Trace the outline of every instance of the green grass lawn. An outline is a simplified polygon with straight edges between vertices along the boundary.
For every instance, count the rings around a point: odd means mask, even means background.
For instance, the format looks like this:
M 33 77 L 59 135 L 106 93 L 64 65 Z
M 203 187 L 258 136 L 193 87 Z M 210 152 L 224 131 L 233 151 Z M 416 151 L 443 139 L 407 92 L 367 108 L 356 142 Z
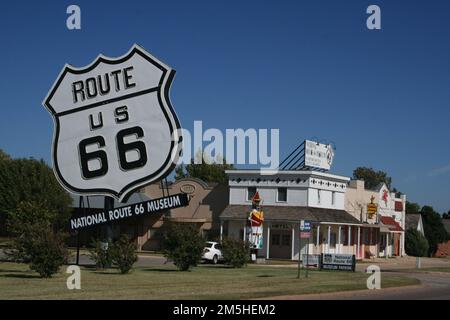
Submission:
M 61 272 L 50 279 L 40 279 L 36 273 L 29 270 L 27 265 L 5 262 L 0 264 L 0 299 L 242 299 L 281 295 L 315 293 L 348 290 L 365 289 L 368 275 L 363 273 L 341 272 L 310 271 L 308 279 L 302 278 L 297 280 L 297 270 L 293 268 L 278 268 L 252 265 L 242 269 L 234 269 L 221 266 L 202 265 L 187 272 L 181 272 L 171 266 L 136 268 L 132 273 L 125 275 L 118 274 L 115 269 L 107 270 L 98 270 L 86 268 L 82 268 L 81 279 L 81 290 L 67 290 L 66 283 L 68 274 L 64 273 L 66 267 L 61 268 Z M 410 285 L 419 283 L 414 278 L 396 276 L 384 276 L 382 280 L 382 287 Z

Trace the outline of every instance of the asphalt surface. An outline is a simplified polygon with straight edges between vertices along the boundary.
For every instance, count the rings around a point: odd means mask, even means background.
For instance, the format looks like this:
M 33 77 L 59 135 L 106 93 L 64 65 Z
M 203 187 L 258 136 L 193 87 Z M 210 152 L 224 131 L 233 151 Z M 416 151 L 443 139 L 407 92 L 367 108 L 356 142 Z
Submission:
M 450 300 L 450 273 L 413 273 L 395 272 L 395 274 L 413 277 L 421 281 L 420 285 L 393 288 L 389 288 L 377 290 L 363 290 L 331 293 L 319 294 L 297 295 L 269 297 L 265 299 L 286 300 Z

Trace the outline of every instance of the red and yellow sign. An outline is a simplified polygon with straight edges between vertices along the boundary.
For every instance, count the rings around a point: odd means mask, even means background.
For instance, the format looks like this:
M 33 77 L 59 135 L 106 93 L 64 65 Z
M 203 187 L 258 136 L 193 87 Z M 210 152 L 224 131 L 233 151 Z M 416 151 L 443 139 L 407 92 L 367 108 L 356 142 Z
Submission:
M 374 196 L 372 196 L 371 199 L 371 204 L 370 202 L 367 206 L 367 212 L 369 216 L 369 218 L 372 218 L 373 215 L 377 213 L 377 204 L 373 203 L 374 199 Z

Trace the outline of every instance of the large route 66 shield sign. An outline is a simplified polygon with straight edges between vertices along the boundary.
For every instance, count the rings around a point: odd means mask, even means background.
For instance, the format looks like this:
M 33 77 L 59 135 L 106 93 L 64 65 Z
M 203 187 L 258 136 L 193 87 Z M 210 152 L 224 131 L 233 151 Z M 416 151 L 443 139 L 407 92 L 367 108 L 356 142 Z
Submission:
M 169 90 L 175 71 L 145 51 L 142 47 L 135 45 L 125 56 L 115 59 L 111 59 L 100 55 L 91 65 L 79 69 L 68 65 L 64 67 L 43 103 L 53 117 L 55 125 L 52 153 L 54 171 L 60 183 L 71 192 L 84 195 L 93 194 L 111 195 L 120 201 L 125 201 L 135 190 L 144 185 L 163 178 L 173 170 L 181 150 L 180 124 L 169 100 Z

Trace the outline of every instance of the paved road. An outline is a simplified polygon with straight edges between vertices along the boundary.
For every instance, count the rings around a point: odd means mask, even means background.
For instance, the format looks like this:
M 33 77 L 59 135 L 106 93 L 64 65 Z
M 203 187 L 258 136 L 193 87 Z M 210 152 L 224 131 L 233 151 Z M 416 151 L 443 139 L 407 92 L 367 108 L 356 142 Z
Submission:
M 406 287 L 379 289 L 381 290 L 363 290 L 321 294 L 299 295 L 270 297 L 266 299 L 293 300 L 450 300 L 450 273 L 411 273 L 397 272 L 394 274 L 409 276 L 419 279 L 421 281 L 421 285 L 410 286 Z

